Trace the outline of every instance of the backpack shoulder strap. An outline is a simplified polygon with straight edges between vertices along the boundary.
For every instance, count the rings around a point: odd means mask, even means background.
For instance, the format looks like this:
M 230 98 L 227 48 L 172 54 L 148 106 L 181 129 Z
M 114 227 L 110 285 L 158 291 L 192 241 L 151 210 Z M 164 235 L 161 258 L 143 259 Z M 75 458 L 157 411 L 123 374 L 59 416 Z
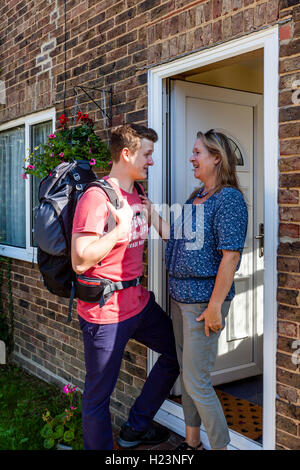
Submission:
M 93 187 L 98 187 L 102 189 L 107 195 L 111 203 L 115 208 L 119 208 L 120 207 L 120 203 L 119 198 L 116 192 L 112 186 L 108 181 L 101 178 L 101 179 L 94 181 L 90 183 L 85 187 L 85 192 L 88 188 Z
M 139 195 L 145 195 L 143 188 L 140 184 L 135 181 L 134 183 L 134 187 L 135 187 Z

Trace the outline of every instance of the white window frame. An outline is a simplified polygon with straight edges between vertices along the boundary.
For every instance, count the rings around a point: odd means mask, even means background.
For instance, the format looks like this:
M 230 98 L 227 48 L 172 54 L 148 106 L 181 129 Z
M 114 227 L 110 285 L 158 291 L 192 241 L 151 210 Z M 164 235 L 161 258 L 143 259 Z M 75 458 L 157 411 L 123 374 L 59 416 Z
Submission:
M 31 226 L 31 210 L 30 183 L 31 179 L 30 177 L 24 181 L 25 185 L 25 207 L 26 215 L 25 213 L 26 227 L 26 247 L 22 248 L 0 244 L 0 255 L 24 261 L 37 262 L 36 257 L 36 249 L 31 244 L 31 232 L 30 234 Z M 56 118 L 56 112 L 55 107 L 47 110 L 39 112 L 13 120 L 0 125 L 0 132 L 20 126 L 24 126 L 25 130 L 25 153 L 24 158 L 28 158 L 30 154 L 30 126 L 52 120 L 52 132 L 55 132 Z M 24 183 L 20 174 L 20 184 Z
M 277 270 L 276 266 L 278 238 L 278 205 L 277 201 L 278 187 L 278 168 L 279 150 L 278 127 L 278 67 L 279 57 L 278 24 L 265 30 L 260 31 L 245 36 L 152 68 L 148 72 L 148 125 L 156 130 L 159 138 L 156 144 L 154 157 L 155 165 L 149 174 L 148 187 L 149 198 L 159 204 L 165 200 L 163 196 L 165 177 L 163 158 L 165 154 L 164 141 L 164 133 L 165 125 L 163 112 L 165 96 L 164 79 L 186 71 L 260 48 L 264 49 L 264 178 L 265 199 L 264 203 L 265 225 L 265 239 L 269 241 L 265 245 L 265 269 L 264 288 L 267 293 L 264 297 L 264 338 L 263 355 L 264 359 L 263 424 L 263 446 L 230 429 L 231 444 L 230 449 L 257 450 L 274 450 L 276 445 L 276 412 L 275 408 L 276 392 L 276 356 L 277 334 Z M 154 292 L 158 303 L 163 304 L 163 256 L 162 241 L 154 236 L 149 238 L 148 255 L 148 288 Z M 181 406 L 166 399 L 155 417 L 156 421 L 168 427 L 179 434 L 185 435 L 183 415 Z M 157 354 L 148 349 L 148 374 L 157 359 Z M 201 438 L 205 446 L 210 446 L 206 433 L 202 426 L 201 431 Z

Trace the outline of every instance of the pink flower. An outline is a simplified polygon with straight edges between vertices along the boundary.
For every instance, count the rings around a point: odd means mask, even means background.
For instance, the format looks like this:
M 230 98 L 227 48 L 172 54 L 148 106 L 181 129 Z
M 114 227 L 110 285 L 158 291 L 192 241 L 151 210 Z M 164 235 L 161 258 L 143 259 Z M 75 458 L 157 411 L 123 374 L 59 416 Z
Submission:
M 54 153 L 52 152 L 50 155 L 50 157 L 54 157 Z
M 30 166 L 29 164 L 27 168 L 31 170 L 34 170 L 35 168 L 35 166 L 30 164 Z
M 60 152 L 62 153 L 59 153 L 59 157 L 62 157 L 60 158 L 64 157 L 64 152 Z
M 49 139 L 53 139 L 57 137 L 56 136 L 55 134 L 51 134 L 47 137 L 49 137 Z
M 96 163 L 96 161 L 93 157 L 89 162 L 90 165 L 95 165 Z
M 24 173 L 22 174 L 21 175 L 23 180 L 27 179 L 27 175 Z
M 112 161 L 109 161 L 108 164 L 112 164 Z
M 69 385 L 70 384 L 64 386 L 64 393 L 67 394 L 71 392 L 70 388 L 69 390 Z

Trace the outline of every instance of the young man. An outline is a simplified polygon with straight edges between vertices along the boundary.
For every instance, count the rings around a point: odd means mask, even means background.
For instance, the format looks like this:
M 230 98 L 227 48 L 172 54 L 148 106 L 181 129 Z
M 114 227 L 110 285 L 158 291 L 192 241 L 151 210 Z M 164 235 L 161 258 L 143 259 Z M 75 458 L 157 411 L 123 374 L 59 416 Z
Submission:
M 163 429 L 153 425 L 152 419 L 167 396 L 179 373 L 175 344 L 171 320 L 155 301 L 153 294 L 139 284 L 113 292 L 101 308 L 98 303 L 77 301 L 77 308 L 84 341 L 86 375 L 82 406 L 82 413 L 84 446 L 86 450 L 113 450 L 113 440 L 109 407 L 110 397 L 118 377 L 124 349 L 129 339 L 132 338 L 161 354 L 146 381 L 140 395 L 131 408 L 127 422 L 122 426 L 118 442 L 123 447 L 132 447 L 142 443 L 155 445 L 167 439 L 169 434 Z M 157 137 L 156 131 L 137 125 L 125 125 L 117 128 L 111 135 L 111 152 L 113 164 L 110 174 L 106 178 L 116 191 L 121 202 L 121 209 L 116 209 L 110 203 L 106 194 L 101 188 L 91 187 L 84 193 L 77 206 L 73 224 L 72 247 L 72 264 L 75 272 L 91 278 L 105 278 L 115 282 L 133 280 L 142 275 L 143 244 L 148 232 L 147 218 L 142 214 L 141 201 L 133 182 L 147 178 L 148 167 L 153 165 L 152 155 Z M 114 228 L 109 222 L 111 213 L 115 220 Z

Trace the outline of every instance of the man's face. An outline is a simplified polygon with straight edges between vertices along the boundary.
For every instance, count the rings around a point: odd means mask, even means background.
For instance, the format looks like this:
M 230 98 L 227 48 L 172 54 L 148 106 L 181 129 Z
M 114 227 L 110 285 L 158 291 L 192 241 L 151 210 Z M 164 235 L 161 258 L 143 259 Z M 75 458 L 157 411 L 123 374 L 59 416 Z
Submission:
M 131 168 L 131 177 L 135 180 L 142 180 L 147 178 L 148 174 L 148 167 L 154 164 L 152 156 L 154 149 L 154 143 L 146 138 L 141 138 L 141 144 L 138 150 L 134 153 L 130 154 Z

